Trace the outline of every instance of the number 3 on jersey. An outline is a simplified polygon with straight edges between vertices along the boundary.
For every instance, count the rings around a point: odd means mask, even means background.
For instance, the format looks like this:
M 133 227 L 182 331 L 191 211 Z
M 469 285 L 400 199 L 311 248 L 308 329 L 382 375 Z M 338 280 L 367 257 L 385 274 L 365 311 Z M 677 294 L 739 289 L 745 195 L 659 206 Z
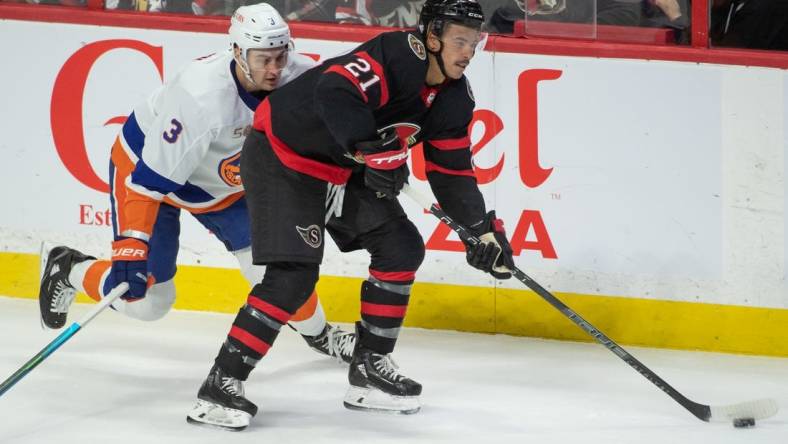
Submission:
M 175 143 L 183 129 L 182 124 L 176 119 L 174 118 L 171 120 L 172 128 L 168 131 L 163 132 L 163 139 L 169 143 Z

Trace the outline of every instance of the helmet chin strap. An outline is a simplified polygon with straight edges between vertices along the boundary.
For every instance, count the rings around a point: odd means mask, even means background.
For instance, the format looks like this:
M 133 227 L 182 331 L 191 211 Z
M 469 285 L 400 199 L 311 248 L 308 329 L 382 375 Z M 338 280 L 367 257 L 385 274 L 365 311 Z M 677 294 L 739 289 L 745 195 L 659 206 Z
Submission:
M 260 87 L 254 80 L 251 75 L 251 74 L 246 57 L 245 51 L 241 50 L 241 56 L 236 59 L 247 81 L 249 81 L 253 86 Z
M 442 41 L 438 38 L 439 46 L 439 51 L 434 51 L 427 49 L 428 52 L 434 56 L 437 62 L 439 69 L 441 73 L 444 77 L 444 81 L 451 79 L 446 72 L 444 64 L 442 57 L 443 45 Z

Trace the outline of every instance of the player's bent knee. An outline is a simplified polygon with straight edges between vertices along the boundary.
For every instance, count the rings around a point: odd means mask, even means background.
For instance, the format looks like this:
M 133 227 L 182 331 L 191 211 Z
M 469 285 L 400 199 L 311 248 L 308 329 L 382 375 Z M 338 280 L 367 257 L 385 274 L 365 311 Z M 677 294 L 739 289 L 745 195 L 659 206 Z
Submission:
M 252 296 L 257 296 L 275 305 L 293 313 L 305 303 L 313 292 L 319 276 L 319 265 L 315 263 L 282 262 L 268 264 L 263 282 L 252 289 Z
M 386 255 L 397 255 L 393 260 L 394 264 L 391 264 L 394 269 L 405 270 L 417 270 L 424 260 L 425 254 L 425 248 L 423 239 L 415 225 L 409 220 L 403 217 L 390 222 L 386 225 L 380 234 L 381 240 L 377 245 L 378 253 L 382 252 Z
M 423 239 L 415 226 L 409 221 L 407 221 L 411 229 L 408 236 L 404 238 L 401 244 L 403 255 L 409 263 L 406 269 L 417 270 L 422 263 L 425 257 L 425 247 Z
M 118 310 L 131 317 L 143 321 L 155 321 L 164 317 L 171 309 L 175 300 L 175 286 L 173 280 L 169 280 L 161 283 L 156 283 L 147 290 L 145 298 L 138 301 L 124 303 L 122 308 Z

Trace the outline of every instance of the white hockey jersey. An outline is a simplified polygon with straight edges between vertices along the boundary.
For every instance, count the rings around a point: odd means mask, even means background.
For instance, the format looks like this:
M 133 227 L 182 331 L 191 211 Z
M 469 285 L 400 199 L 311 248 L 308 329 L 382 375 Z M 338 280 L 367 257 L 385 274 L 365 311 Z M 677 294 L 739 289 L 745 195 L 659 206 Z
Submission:
M 235 64 L 231 51 L 196 59 L 172 79 L 157 90 L 143 103 L 137 106 L 124 125 L 119 141 L 123 151 L 134 168 L 132 174 L 120 176 L 129 193 L 144 196 L 195 212 L 213 211 L 224 207 L 223 203 L 237 200 L 243 191 L 239 169 L 241 150 L 253 119 L 254 112 L 260 100 L 244 90 L 235 75 Z M 280 87 L 316 64 L 307 56 L 291 53 L 280 80 Z M 115 153 L 113 153 L 114 168 L 120 168 Z

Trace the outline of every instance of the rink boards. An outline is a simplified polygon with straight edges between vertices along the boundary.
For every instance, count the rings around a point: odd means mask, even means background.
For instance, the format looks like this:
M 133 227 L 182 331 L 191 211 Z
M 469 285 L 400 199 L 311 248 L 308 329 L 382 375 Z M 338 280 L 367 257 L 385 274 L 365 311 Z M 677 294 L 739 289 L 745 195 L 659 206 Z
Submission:
M 472 131 L 477 178 L 488 205 L 505 221 L 519 267 L 615 339 L 624 343 L 788 356 L 785 219 L 788 74 L 780 69 L 678 62 L 518 54 L 485 50 L 477 54 L 468 71 L 477 105 Z M 0 225 L 0 266 L 4 270 L 0 294 L 35 297 L 38 243 L 44 239 L 67 243 L 96 255 L 106 256 L 110 234 L 106 179 L 109 147 L 128 111 L 191 59 L 227 48 L 224 34 L 138 29 L 0 20 L 0 44 L 18 69 L 2 70 L 0 84 L 7 104 L 0 112 L 4 128 L 0 180 L 5 190 Z M 455 236 L 403 198 L 403 205 L 418 226 L 429 249 L 424 268 L 420 269 L 406 323 L 416 326 L 585 340 L 585 335 L 517 282 L 496 282 L 468 267 Z M 248 291 L 232 259 L 206 230 L 183 216 L 177 308 L 234 312 Z M 331 245 L 327 249 L 318 289 L 330 318 L 343 322 L 357 319 L 359 281 L 367 274 L 364 254 L 342 255 Z M 354 43 L 321 40 L 297 38 L 296 50 L 322 58 L 350 49 Z M 413 186 L 428 193 L 418 148 L 411 159 Z

